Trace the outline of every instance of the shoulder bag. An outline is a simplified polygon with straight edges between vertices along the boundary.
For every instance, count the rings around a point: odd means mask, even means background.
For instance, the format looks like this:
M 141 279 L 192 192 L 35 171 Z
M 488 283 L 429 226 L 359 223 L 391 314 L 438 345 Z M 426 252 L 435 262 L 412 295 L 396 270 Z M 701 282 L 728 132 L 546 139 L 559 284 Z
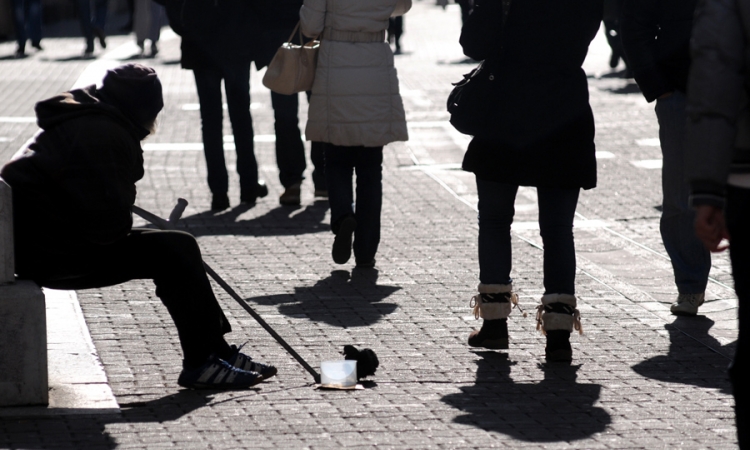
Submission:
M 312 88 L 317 62 L 317 58 L 320 42 L 317 38 L 301 45 L 293 44 L 293 36 L 299 31 L 299 42 L 303 43 L 302 34 L 299 30 L 300 24 L 298 23 L 287 41 L 281 45 L 268 66 L 262 81 L 264 85 L 273 91 L 285 95 L 289 95 L 308 90 Z
M 491 69 L 489 62 L 485 60 L 469 73 L 464 75 L 463 80 L 453 83 L 454 87 L 448 97 L 447 104 L 447 109 L 450 114 L 450 123 L 461 133 L 474 136 L 487 136 L 492 135 L 498 125 L 494 120 L 499 109 L 499 82 Z

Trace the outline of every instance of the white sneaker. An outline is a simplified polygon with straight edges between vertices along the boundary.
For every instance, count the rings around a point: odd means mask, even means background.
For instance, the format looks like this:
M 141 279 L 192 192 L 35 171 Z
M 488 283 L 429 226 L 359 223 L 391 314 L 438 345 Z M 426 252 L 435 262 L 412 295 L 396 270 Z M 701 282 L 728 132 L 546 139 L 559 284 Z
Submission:
M 679 294 L 676 303 L 673 304 L 670 309 L 674 315 L 694 316 L 698 313 L 698 308 L 704 303 L 705 293 L 698 293 L 696 294 Z

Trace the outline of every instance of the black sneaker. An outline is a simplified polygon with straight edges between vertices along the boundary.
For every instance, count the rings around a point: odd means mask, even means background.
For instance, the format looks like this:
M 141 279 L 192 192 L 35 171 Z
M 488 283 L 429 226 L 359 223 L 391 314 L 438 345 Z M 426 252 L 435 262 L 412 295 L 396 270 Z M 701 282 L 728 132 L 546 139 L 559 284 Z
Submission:
M 546 332 L 547 343 L 545 349 L 545 358 L 547 362 L 572 362 L 572 349 L 570 343 L 570 332 L 566 330 L 551 330 Z
M 277 370 L 274 366 L 268 365 L 258 362 L 252 360 L 252 358 L 238 351 L 244 346 L 244 344 L 239 347 L 232 345 L 231 348 L 237 352 L 232 357 L 227 360 L 227 362 L 237 368 L 244 370 L 258 373 L 262 376 L 264 380 L 272 377 L 277 374 Z
M 211 211 L 221 211 L 226 209 L 230 207 L 230 204 L 228 196 L 225 192 L 224 194 L 215 194 L 212 196 Z
M 105 49 L 107 48 L 106 39 L 106 35 L 103 29 L 98 27 L 93 27 L 93 33 L 98 39 L 102 48 Z
M 355 218 L 351 216 L 348 216 L 343 219 L 335 236 L 332 248 L 332 256 L 335 263 L 340 264 L 344 264 L 351 258 L 352 244 L 352 237 L 357 225 Z
M 241 195 L 240 199 L 241 203 L 254 204 L 258 198 L 262 198 L 268 196 L 268 188 L 263 180 L 258 180 L 258 182 L 254 188 L 241 190 Z
M 221 390 L 244 389 L 255 385 L 263 381 L 263 376 L 259 373 L 240 369 L 212 354 L 203 366 L 195 369 L 183 369 L 178 379 L 178 383 L 180 386 L 192 389 L 210 389 Z
M 478 347 L 492 349 L 509 349 L 509 338 L 507 324 L 507 319 L 499 319 L 489 320 L 485 319 L 480 330 L 472 332 L 469 336 L 468 344 L 473 347 Z

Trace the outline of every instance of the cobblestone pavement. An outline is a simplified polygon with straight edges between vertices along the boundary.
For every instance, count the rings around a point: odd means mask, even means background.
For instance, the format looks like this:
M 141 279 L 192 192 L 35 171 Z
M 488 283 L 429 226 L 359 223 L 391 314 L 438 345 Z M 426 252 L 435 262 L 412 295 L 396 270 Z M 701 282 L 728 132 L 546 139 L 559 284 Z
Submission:
M 309 375 L 218 286 L 214 287 L 234 327 L 230 341 L 246 344 L 251 356 L 279 367 L 279 375 L 252 390 L 224 393 L 187 391 L 176 386 L 181 360 L 176 333 L 150 282 L 132 282 L 110 288 L 77 293 L 99 357 L 121 409 L 119 415 L 0 419 L 0 448 L 25 449 L 60 448 L 89 449 L 166 448 L 191 449 L 379 447 L 388 448 L 736 448 L 732 401 L 725 371 L 734 350 L 736 305 L 727 255 L 715 256 L 706 304 L 697 318 L 676 318 L 668 313 L 676 292 L 658 230 L 661 158 L 654 114 L 633 83 L 607 68 L 609 52 L 602 34 L 594 41 L 586 65 L 597 126 L 600 187 L 582 194 L 576 232 L 579 269 L 576 279 L 585 334 L 573 337 L 574 359 L 572 366 L 543 364 L 544 337 L 535 330 L 535 320 L 515 312 L 509 322 L 512 347 L 506 352 L 470 350 L 465 338 L 476 325 L 468 304 L 478 282 L 476 192 L 472 176 L 458 169 L 468 139 L 450 128 L 444 102 L 452 82 L 469 70 L 457 42 L 461 19 L 457 4 L 442 9 L 422 0 L 405 18 L 404 53 L 396 57 L 410 128 L 410 141 L 385 147 L 382 239 L 376 270 L 357 270 L 331 262 L 328 203 L 313 200 L 311 181 L 304 182 L 302 207 L 279 207 L 276 197 L 282 192 L 275 161 L 270 96 L 260 83 L 261 74 L 252 73 L 252 108 L 260 172 L 271 194 L 252 208 L 238 206 L 217 216 L 207 212 L 210 200 L 200 145 L 200 122 L 192 74 L 179 68 L 179 39 L 166 32 L 158 58 L 144 61 L 158 70 L 165 89 L 165 107 L 157 134 L 145 142 L 146 177 L 138 184 L 140 206 L 166 216 L 179 196 L 191 202 L 180 225 L 198 236 L 206 260 L 314 367 L 324 360 L 337 359 L 344 344 L 374 348 L 382 365 L 365 390 L 344 392 L 314 390 Z M 0 156 L 5 161 L 37 131 L 32 118 L 34 102 L 69 88 L 84 75 L 121 62 L 136 52 L 133 36 L 113 36 L 107 52 L 93 61 L 74 58 L 81 50 L 80 39 L 45 39 L 45 51 L 23 60 L 0 60 Z M 542 293 L 542 266 L 534 189 L 520 189 L 514 233 L 514 277 L 524 311 L 533 311 Z M 237 175 L 230 175 L 232 205 L 239 203 Z M 12 54 L 13 43 L 1 43 L 0 55 Z M 232 135 L 227 119 L 224 134 Z

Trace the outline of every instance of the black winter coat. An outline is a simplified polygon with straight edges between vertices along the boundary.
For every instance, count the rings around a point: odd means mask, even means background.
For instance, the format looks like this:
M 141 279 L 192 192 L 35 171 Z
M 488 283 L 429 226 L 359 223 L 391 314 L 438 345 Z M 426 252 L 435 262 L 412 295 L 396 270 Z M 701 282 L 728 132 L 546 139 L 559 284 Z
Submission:
M 237 62 L 243 63 L 255 59 L 258 51 L 261 32 L 260 20 L 254 3 L 246 0 L 219 0 L 201 3 L 183 2 L 176 0 L 167 0 L 166 4 L 171 26 L 176 33 L 182 36 L 181 49 L 181 66 L 188 70 L 222 68 Z M 200 4 L 200 8 L 177 8 L 184 4 L 191 5 Z
M 256 7 L 261 25 L 262 34 L 259 43 L 255 60 L 256 67 L 260 69 L 268 65 L 278 49 L 289 37 L 295 26 L 300 21 L 299 12 L 303 4 L 303 0 L 256 0 Z M 293 37 L 293 42 L 299 44 L 299 34 Z
M 690 63 L 690 42 L 694 11 L 698 0 L 625 0 L 621 25 L 621 36 L 629 66 L 633 71 L 634 77 L 646 99 L 651 102 L 663 94 L 677 90 L 687 92 L 687 82 Z
M 498 0 L 485 0 L 477 3 L 462 31 L 460 42 L 466 55 L 477 60 L 487 60 L 499 87 L 497 137 L 492 139 L 473 138 L 463 160 L 463 169 L 474 173 L 481 179 L 528 186 L 571 187 L 592 188 L 596 186 L 596 165 L 594 139 L 594 118 L 589 104 L 587 77 L 581 66 L 602 19 L 602 0 L 512 0 L 505 23 L 502 18 L 502 2 Z
M 24 258 L 32 258 L 34 247 L 63 247 L 70 249 L 80 245 L 92 245 L 112 243 L 126 236 L 132 228 L 131 208 L 136 198 L 135 183 L 144 176 L 143 157 L 140 141 L 149 134 L 146 129 L 133 123 L 112 106 L 98 99 L 95 85 L 53 97 L 36 105 L 38 123 L 42 131 L 21 157 L 6 164 L 0 174 L 12 188 L 14 201 L 14 225 L 17 254 L 17 274 L 24 275 Z

